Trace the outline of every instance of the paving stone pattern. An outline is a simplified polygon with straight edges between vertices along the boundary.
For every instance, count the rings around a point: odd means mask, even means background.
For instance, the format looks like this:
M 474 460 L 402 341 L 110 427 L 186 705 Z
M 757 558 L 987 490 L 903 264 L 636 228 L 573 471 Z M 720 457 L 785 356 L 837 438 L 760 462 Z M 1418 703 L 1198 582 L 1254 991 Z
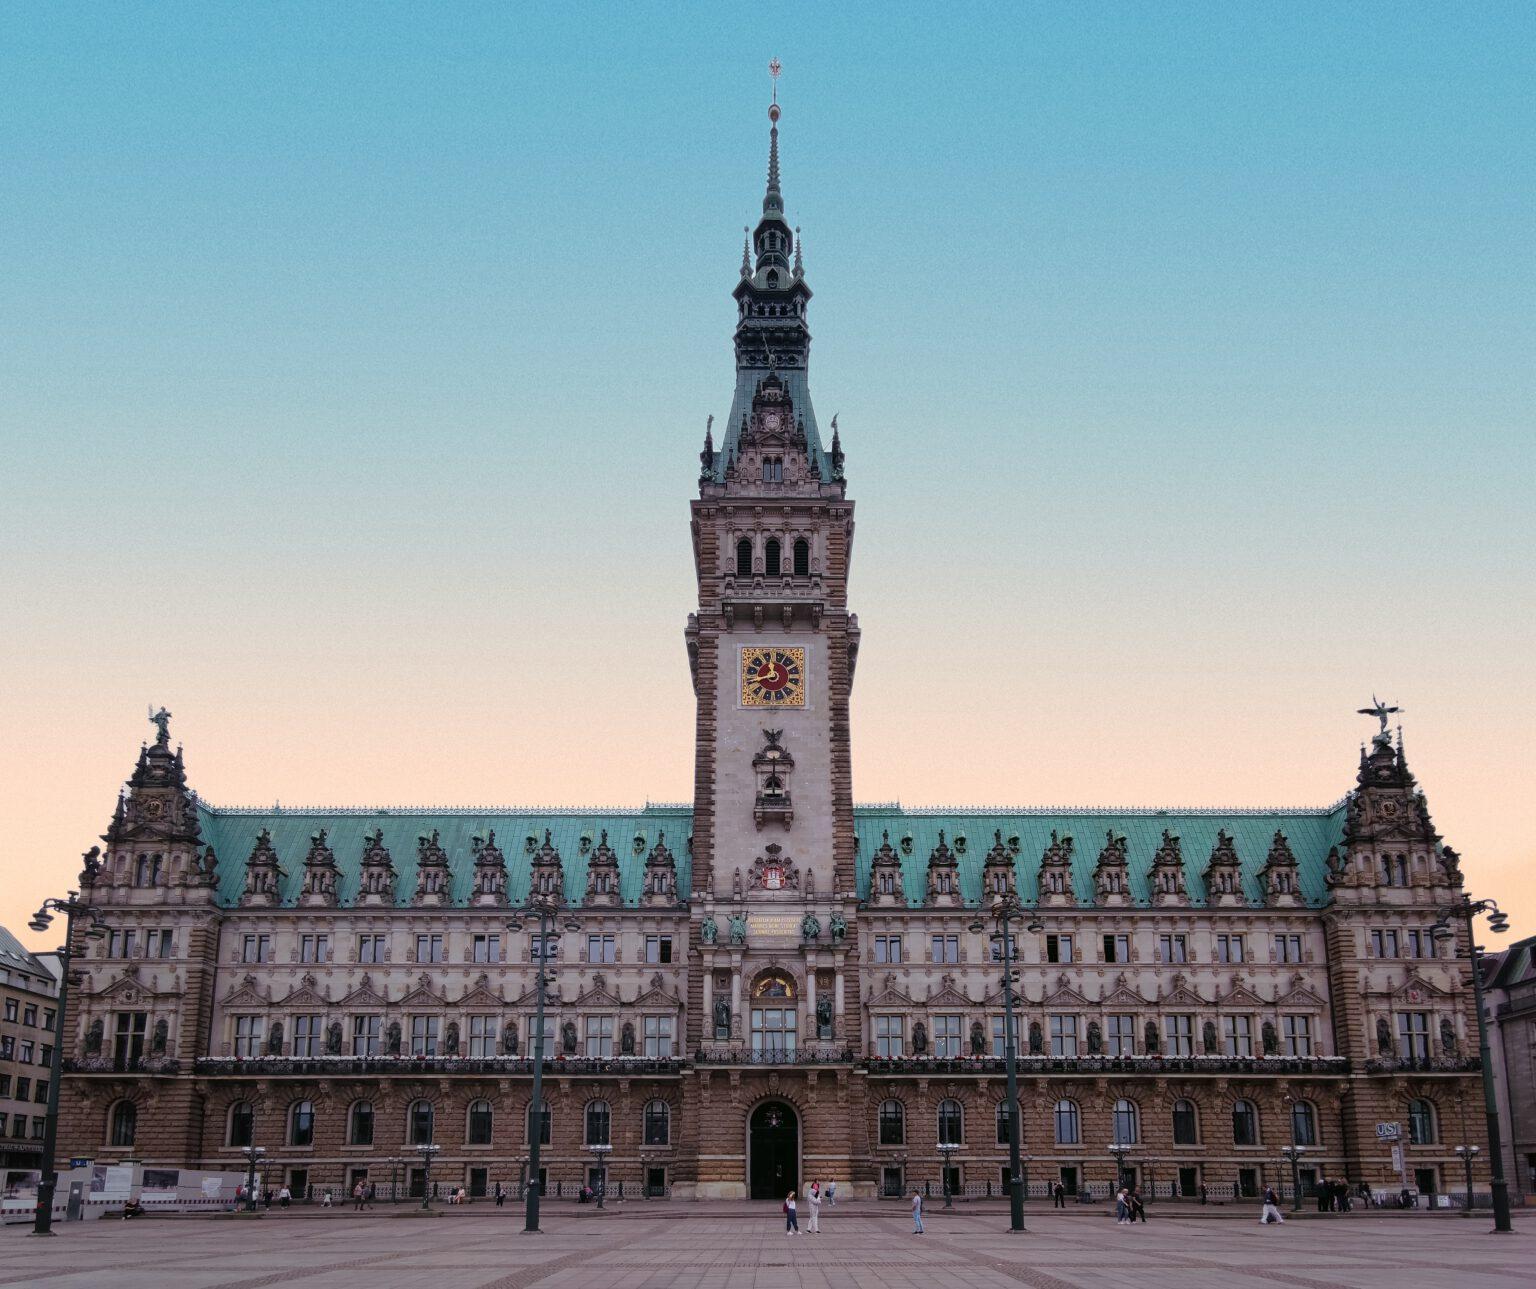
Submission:
M 668 1213 L 547 1214 L 543 1234 L 525 1236 L 517 1211 L 478 1210 L 423 1219 L 379 1215 L 272 1213 L 258 1220 L 170 1219 L 73 1224 L 52 1240 L 33 1239 L 22 1226 L 0 1230 L 0 1285 L 129 1289 L 253 1289 L 274 1284 L 338 1289 L 450 1284 L 457 1289 L 894 1289 L 929 1289 L 949 1283 L 972 1289 L 1070 1289 L 1178 1286 L 1183 1289 L 1297 1286 L 1301 1289 L 1506 1289 L 1529 1284 L 1536 1257 L 1536 1215 L 1518 1214 L 1513 1236 L 1491 1237 L 1483 1220 L 1294 1221 L 1275 1228 L 1245 1220 L 1189 1218 L 1119 1228 L 1107 1218 L 1029 1214 L 1029 1234 L 1011 1235 L 999 1213 L 929 1213 L 925 1236 L 912 1235 L 905 1211 L 824 1212 L 822 1234 L 785 1235 L 777 1208 L 765 1206 L 715 1216 L 691 1209 Z

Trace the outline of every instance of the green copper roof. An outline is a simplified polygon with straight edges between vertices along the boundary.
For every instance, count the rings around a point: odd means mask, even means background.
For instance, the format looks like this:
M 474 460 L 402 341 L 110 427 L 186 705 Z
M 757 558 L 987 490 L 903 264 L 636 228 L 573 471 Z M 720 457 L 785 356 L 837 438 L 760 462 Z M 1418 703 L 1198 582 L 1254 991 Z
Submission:
M 743 419 L 750 416 L 758 385 L 769 373 L 768 366 L 739 368 L 731 408 L 726 421 L 720 449 L 716 454 L 713 475 L 716 482 L 723 482 L 728 464 L 739 454 Z M 832 467 L 823 446 L 809 391 L 807 372 L 803 369 L 775 370 L 775 375 L 783 381 L 797 420 L 804 422 L 808 461 L 823 483 L 831 483 L 834 477 Z
M 1258 878 L 1277 829 L 1285 833 L 1298 864 L 1299 883 L 1306 902 L 1317 907 L 1327 902 L 1326 855 L 1342 839 L 1346 804 L 1318 810 L 1234 811 L 1101 811 L 937 812 L 904 810 L 898 806 L 855 808 L 859 897 L 868 898 L 871 860 L 888 830 L 892 847 L 902 856 L 903 886 L 909 905 L 921 904 L 926 890 L 928 860 L 943 830 L 946 842 L 957 855 L 961 893 L 967 905 L 980 902 L 983 862 L 998 830 L 1008 846 L 1017 837 L 1015 871 L 1020 898 L 1032 904 L 1037 898 L 1040 862 L 1053 833 L 1074 839 L 1072 873 L 1078 903 L 1093 904 L 1093 870 L 1110 830 L 1127 838 L 1131 895 L 1135 904 L 1149 905 L 1148 871 L 1165 829 L 1180 838 L 1186 888 L 1194 905 L 1205 904 L 1203 875 L 1220 828 L 1232 836 L 1242 865 L 1244 888 L 1251 905 L 1262 902 Z
M 452 903 L 466 906 L 473 883 L 472 837 L 494 830 L 496 845 L 505 853 L 509 898 L 515 905 L 525 901 L 530 886 L 530 854 L 541 845 L 546 828 L 561 856 L 567 901 L 579 904 L 586 890 L 588 853 L 595 848 L 604 829 L 619 860 L 621 894 L 626 904 L 639 904 L 646 856 L 663 834 L 677 865 L 677 891 L 691 891 L 691 859 L 687 848 L 691 830 L 690 806 L 652 806 L 628 811 L 364 810 L 230 810 L 198 805 L 203 842 L 214 847 L 218 862 L 217 902 L 228 907 L 238 904 L 245 885 L 245 865 L 261 829 L 267 828 L 285 874 L 282 884 L 283 904 L 294 905 L 303 882 L 303 865 L 313 834 L 323 828 L 341 874 L 340 899 L 343 908 L 355 904 L 365 834 L 380 828 L 397 872 L 396 905 L 410 905 L 416 886 L 418 838 L 436 831 L 449 858 Z

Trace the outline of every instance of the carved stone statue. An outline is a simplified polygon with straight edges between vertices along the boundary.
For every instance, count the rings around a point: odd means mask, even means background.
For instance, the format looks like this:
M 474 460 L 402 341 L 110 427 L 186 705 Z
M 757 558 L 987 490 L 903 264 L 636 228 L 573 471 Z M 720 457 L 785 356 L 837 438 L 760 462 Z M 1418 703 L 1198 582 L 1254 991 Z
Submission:
M 802 920 L 801 927 L 802 937 L 807 940 L 814 940 L 819 937 L 821 930 L 821 924 L 818 918 L 813 914 L 807 913 Z
M 338 1022 L 332 1022 L 327 1029 L 326 1033 L 325 1050 L 327 1056 L 339 1056 L 342 1050 L 343 1034 L 342 1025 Z
M 1440 1044 L 1443 1056 L 1454 1057 L 1458 1054 L 1458 1042 L 1454 1027 L 1450 1019 L 1446 1018 L 1440 1021 Z
M 157 1020 L 153 1031 L 151 1043 L 151 1052 L 155 1055 L 165 1055 L 168 1039 L 168 1022 L 162 1018 Z
M 92 1021 L 86 1032 L 85 1041 L 85 1051 L 87 1056 L 94 1056 L 99 1055 L 102 1047 L 104 1028 L 103 1021 L 99 1018 Z
M 272 1026 L 268 1037 L 266 1050 L 268 1055 L 281 1055 L 284 1036 L 282 1021 L 275 1021 Z
M 561 1025 L 561 1038 L 563 1052 L 567 1055 L 574 1055 L 577 1050 L 578 1037 L 576 1025 L 573 1021 L 567 1020 Z
M 620 1054 L 626 1056 L 633 1056 L 635 1052 L 635 1045 L 636 1039 L 634 1025 L 626 1020 L 621 1029 L 620 1040 Z
M 450 1022 L 446 1027 L 444 1045 L 446 1054 L 452 1056 L 458 1055 L 460 1046 L 460 1032 L 457 1022 Z
M 1274 1056 L 1279 1051 L 1279 1037 L 1277 1029 L 1273 1022 L 1265 1021 L 1261 1028 L 1261 1040 L 1263 1053 L 1267 1056 Z
M 503 1052 L 507 1055 L 514 1056 L 518 1055 L 519 1038 L 516 1023 L 509 1020 L 503 1028 L 502 1043 Z
M 732 915 L 728 921 L 728 934 L 730 943 L 734 945 L 745 944 L 747 937 L 747 919 L 741 915 Z
M 1028 1030 L 1028 1049 L 1030 1055 L 1035 1056 L 1043 1054 L 1044 1044 L 1043 1032 L 1039 1022 L 1030 1022 Z
M 1375 1024 L 1376 1042 L 1379 1054 L 1386 1057 L 1391 1054 L 1393 1050 L 1392 1036 L 1389 1023 L 1385 1017 L 1378 1017 Z
M 915 1055 L 922 1056 L 926 1054 L 928 1046 L 928 1036 L 925 1024 L 921 1020 L 914 1024 L 912 1032 L 912 1047 Z
M 157 727 L 157 742 L 161 744 L 168 744 L 169 736 L 168 726 L 172 715 L 163 705 L 158 711 L 151 710 L 147 719 Z M 1386 723 L 1383 719 L 1383 729 Z
M 1203 1049 L 1206 1055 L 1218 1054 L 1218 1035 L 1215 1023 L 1211 1020 L 1206 1020 L 1203 1025 L 1202 1034 Z
M 818 1033 L 830 1036 L 833 1019 L 833 1008 L 831 998 L 823 994 L 817 998 L 816 1014 Z
M 716 943 L 718 936 L 718 925 L 714 917 L 710 916 L 703 920 L 700 927 L 700 935 L 703 943 L 711 945 Z
M 969 1037 L 970 1051 L 972 1056 L 984 1056 L 986 1043 L 984 1030 L 980 1021 L 974 1021 L 971 1026 Z
M 1144 1046 L 1147 1054 L 1157 1054 L 1160 1049 L 1160 1040 L 1158 1027 L 1155 1021 L 1147 1021 L 1144 1028 Z
M 400 1056 L 402 1039 L 401 1034 L 401 1028 L 398 1022 L 391 1022 L 386 1031 L 386 1053 L 393 1056 Z
M 714 1025 L 717 1037 L 729 1035 L 731 1020 L 731 1013 L 729 1001 L 724 998 L 717 998 L 714 1003 L 713 1012 Z
M 846 938 L 847 930 L 847 923 L 840 913 L 832 913 L 829 922 L 829 926 L 832 942 L 837 943 L 841 942 Z
M 1090 1055 L 1096 1056 L 1102 1054 L 1103 1044 L 1102 1029 L 1098 1021 L 1090 1021 L 1087 1027 L 1086 1036 L 1087 1050 Z

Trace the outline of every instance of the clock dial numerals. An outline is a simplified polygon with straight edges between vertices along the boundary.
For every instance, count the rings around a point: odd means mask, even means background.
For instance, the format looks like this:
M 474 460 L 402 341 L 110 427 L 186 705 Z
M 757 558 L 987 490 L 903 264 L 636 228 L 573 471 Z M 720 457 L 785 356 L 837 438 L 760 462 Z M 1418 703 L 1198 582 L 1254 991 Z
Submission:
M 805 706 L 805 648 L 749 647 L 741 650 L 741 701 L 744 706 Z

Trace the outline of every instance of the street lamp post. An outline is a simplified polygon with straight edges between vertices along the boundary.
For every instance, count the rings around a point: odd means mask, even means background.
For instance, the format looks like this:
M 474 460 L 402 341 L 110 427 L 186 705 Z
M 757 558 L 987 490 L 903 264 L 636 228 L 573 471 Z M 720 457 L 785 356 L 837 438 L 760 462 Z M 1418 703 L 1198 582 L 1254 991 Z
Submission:
M 1433 929 L 1434 939 L 1443 942 L 1454 936 L 1449 920 L 1455 916 L 1463 919 L 1466 930 L 1477 1017 L 1480 1063 L 1483 1086 L 1491 1172 L 1491 1194 L 1494 1217 L 1494 1233 L 1512 1233 L 1507 1181 L 1504 1176 L 1500 1129 L 1485 1014 L 1479 951 L 1475 941 L 1474 919 L 1480 914 L 1487 914 L 1491 931 L 1502 934 L 1508 930 L 1507 917 L 1492 899 L 1473 900 L 1464 894 L 1458 902 L 1439 911 L 1439 919 Z
M 264 1158 L 266 1154 L 266 1149 L 253 1143 L 245 1145 L 243 1152 L 248 1162 L 248 1169 L 246 1189 L 246 1212 L 255 1212 L 257 1207 L 255 1195 L 255 1181 L 257 1166 Z
M 1115 1166 L 1115 1185 L 1117 1189 L 1125 1183 L 1124 1166 L 1125 1157 L 1132 1148 L 1129 1144 L 1116 1141 L 1107 1147 Z
M 1463 1217 L 1471 1217 L 1473 1205 L 1473 1161 L 1481 1149 L 1475 1145 L 1460 1145 L 1455 1148 L 1455 1154 L 1464 1161 L 1465 1169 L 1465 1178 L 1466 1196 Z
M 398 1203 L 398 1172 L 399 1166 L 402 1162 L 402 1157 L 398 1155 L 392 1155 L 388 1161 L 391 1167 L 391 1193 L 390 1200 L 392 1204 Z
M 81 899 L 79 891 L 70 891 L 65 899 L 48 898 L 28 925 L 34 932 L 44 933 L 57 912 L 65 917 L 64 945 L 58 950 L 61 969 L 54 1027 L 54 1036 L 41 1165 L 33 1231 L 35 1235 L 52 1235 L 52 1209 L 56 1190 L 55 1157 L 61 1078 L 67 1030 L 66 1017 L 76 918 L 86 918 L 89 924 L 83 934 L 89 939 L 99 939 L 106 933 L 100 911 Z M 85 874 L 93 878 L 100 865 L 94 850 L 85 854 Z
M 953 1195 L 949 1180 L 952 1156 L 961 1148 L 958 1143 L 940 1142 L 937 1147 L 941 1162 L 941 1183 L 945 1209 L 952 1208 Z
M 1017 958 L 1009 922 L 1026 916 L 1026 911 L 1014 892 L 1010 891 L 995 897 L 991 911 L 999 929 L 1003 967 L 1002 980 L 1005 1012 L 1004 1049 L 1009 1130 L 1009 1172 L 1010 1232 L 1025 1232 L 1023 1179 L 1021 1173 L 1021 1138 L 1022 1128 L 1018 1094 L 1017 1065 L 1017 1027 L 1014 1005 L 1014 966 Z M 984 931 L 984 923 L 978 918 L 969 925 L 973 932 Z M 1042 927 L 1036 920 L 1029 923 L 1030 930 L 1038 931 Z
M 1299 1161 L 1305 1151 L 1304 1147 L 1297 1145 L 1293 1142 L 1291 1146 L 1282 1148 L 1281 1154 L 1289 1161 L 1293 1187 L 1293 1212 L 1299 1211 L 1301 1207 L 1301 1199 L 1299 1169 Z
M 561 911 L 558 893 L 536 893 L 530 895 L 526 910 L 527 917 L 537 917 L 538 952 L 532 956 L 536 964 L 536 1033 L 528 1037 L 533 1045 L 533 1082 L 529 1113 L 529 1160 L 525 1204 L 525 1233 L 539 1232 L 539 1211 L 542 1188 L 539 1182 L 539 1160 L 545 1119 L 542 1096 L 542 1088 L 547 1038 L 545 1031 L 546 994 L 549 978 L 547 970 L 552 940 L 556 939 L 551 928 Z M 506 924 L 514 932 L 521 932 L 525 924 L 524 916 L 516 916 Z M 565 930 L 574 932 L 580 929 L 580 921 L 568 916 L 564 923 Z
M 438 1145 L 429 1142 L 418 1144 L 415 1148 L 422 1158 L 424 1172 L 423 1181 L 423 1194 L 421 1207 L 424 1211 L 430 1208 L 431 1188 L 430 1174 L 432 1161 L 441 1149 Z
M 595 1189 L 596 1193 L 596 1207 L 600 1210 L 604 1209 L 607 1178 L 607 1159 L 613 1147 L 609 1144 L 594 1144 L 587 1147 L 597 1159 L 599 1168 L 598 1183 Z

